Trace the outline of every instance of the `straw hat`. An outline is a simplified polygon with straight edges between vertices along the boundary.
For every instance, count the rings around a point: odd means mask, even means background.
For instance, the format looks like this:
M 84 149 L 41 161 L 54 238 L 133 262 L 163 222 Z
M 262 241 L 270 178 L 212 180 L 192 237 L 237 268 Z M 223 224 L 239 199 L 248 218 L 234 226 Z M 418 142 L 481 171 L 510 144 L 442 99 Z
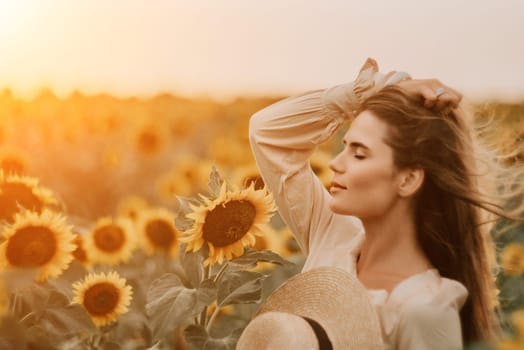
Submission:
M 384 349 L 380 325 L 378 318 L 372 304 L 367 290 L 355 276 L 344 270 L 334 267 L 320 267 L 296 275 L 290 278 L 270 295 L 256 313 L 254 318 L 243 331 L 237 344 L 237 350 L 288 349 L 320 349 L 318 339 L 313 328 L 305 318 L 312 320 L 320 325 L 332 344 L 333 350 L 362 349 Z

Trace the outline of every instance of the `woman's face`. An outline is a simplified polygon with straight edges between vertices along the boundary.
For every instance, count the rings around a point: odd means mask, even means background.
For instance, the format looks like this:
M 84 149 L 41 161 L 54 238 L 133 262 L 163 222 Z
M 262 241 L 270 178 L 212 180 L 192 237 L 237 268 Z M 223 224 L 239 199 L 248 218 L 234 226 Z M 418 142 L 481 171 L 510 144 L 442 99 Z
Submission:
M 398 176 L 393 161 L 393 149 L 384 142 L 387 130 L 387 124 L 379 119 L 371 111 L 363 111 L 353 121 L 343 140 L 345 147 L 330 163 L 330 167 L 334 174 L 330 190 L 332 196 L 330 207 L 333 212 L 340 214 L 357 216 L 362 219 L 382 216 L 392 207 L 398 198 L 397 191 Z

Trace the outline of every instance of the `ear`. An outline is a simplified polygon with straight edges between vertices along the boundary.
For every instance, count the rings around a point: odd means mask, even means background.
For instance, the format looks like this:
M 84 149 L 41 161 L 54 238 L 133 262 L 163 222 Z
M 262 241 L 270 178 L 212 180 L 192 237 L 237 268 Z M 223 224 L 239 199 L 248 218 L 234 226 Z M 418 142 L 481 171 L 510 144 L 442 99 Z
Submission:
M 400 179 L 398 187 L 398 194 L 402 197 L 408 197 L 414 195 L 421 187 L 424 181 L 424 177 L 425 173 L 422 168 L 407 168 L 402 171 L 400 175 Z

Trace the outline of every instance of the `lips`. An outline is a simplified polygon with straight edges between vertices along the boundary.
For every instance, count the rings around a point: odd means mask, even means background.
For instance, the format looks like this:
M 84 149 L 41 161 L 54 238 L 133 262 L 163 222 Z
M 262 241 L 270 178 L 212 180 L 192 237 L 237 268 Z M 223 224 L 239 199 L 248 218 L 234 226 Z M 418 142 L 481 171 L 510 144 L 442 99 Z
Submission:
M 333 181 L 332 180 L 330 188 L 331 186 L 331 188 L 340 189 L 348 189 L 344 186 L 343 186 L 335 181 Z

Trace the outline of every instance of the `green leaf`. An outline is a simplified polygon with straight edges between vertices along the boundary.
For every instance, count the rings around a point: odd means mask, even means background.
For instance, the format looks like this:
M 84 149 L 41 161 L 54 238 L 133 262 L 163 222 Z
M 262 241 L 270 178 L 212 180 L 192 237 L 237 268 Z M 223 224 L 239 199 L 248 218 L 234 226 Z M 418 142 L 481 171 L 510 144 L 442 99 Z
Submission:
M 163 350 L 164 348 L 161 341 L 158 341 L 150 347 L 149 347 L 145 350 Z
M 55 289 L 62 293 L 71 299 L 73 297 L 73 293 L 72 284 L 77 281 L 83 279 L 88 272 L 82 264 L 75 260 L 73 260 L 70 264 L 68 268 L 57 278 L 53 278 L 49 279 L 44 283 L 52 289 Z
M 143 349 L 152 343 L 152 334 L 149 325 L 149 320 L 144 313 L 133 308 L 130 308 L 129 312 L 125 313 L 119 317 L 115 327 L 111 330 L 109 340 L 119 343 L 123 349 Z
M 66 295 L 56 290 L 51 290 L 49 294 L 49 297 L 47 303 L 47 308 L 60 307 L 66 306 L 69 304 L 69 300 Z
M 193 225 L 194 221 L 186 217 L 186 214 L 191 213 L 192 211 L 188 204 L 198 204 L 198 202 L 191 198 L 184 197 L 180 196 L 176 196 L 177 201 L 175 211 L 177 215 L 174 219 L 176 229 L 181 232 L 189 230 Z
M 218 307 L 221 307 L 232 304 L 240 304 L 255 303 L 260 301 L 262 292 L 262 281 L 266 276 L 260 273 L 256 272 L 240 270 L 230 270 L 225 273 L 220 282 L 218 287 L 217 302 Z
M 209 191 L 214 197 L 218 197 L 220 193 L 221 187 L 224 181 L 223 180 L 217 170 L 214 164 L 212 167 L 208 182 Z
M 20 319 L 25 317 L 26 320 L 32 319 L 40 317 L 41 313 L 45 310 L 51 291 L 39 284 L 33 283 L 31 286 L 20 289 L 15 293 L 11 294 L 11 299 L 10 304 L 12 308 L 12 314 Z M 33 315 L 30 317 L 26 317 L 29 314 Z
M 232 264 L 245 266 L 250 267 L 254 267 L 258 261 L 271 263 L 279 265 L 294 265 L 293 263 L 283 258 L 279 255 L 269 250 L 257 250 L 247 247 L 245 250 L 244 254 L 230 261 Z
M 27 349 L 30 349 L 55 350 L 56 339 L 52 339 L 51 335 L 40 325 L 35 325 L 30 327 L 25 331 L 25 335 L 27 339 L 28 343 Z
M 58 307 L 50 307 L 45 310 L 39 322 L 46 331 L 59 337 L 74 335 L 79 334 L 94 333 L 97 329 L 83 307 L 77 304 L 70 305 L 66 305 Z
M 507 276 L 503 283 L 501 284 L 500 288 L 501 292 L 499 297 L 503 310 L 508 311 L 516 309 L 524 305 L 524 293 L 521 292 L 524 290 L 524 278 L 521 276 Z
M 212 338 L 207 332 L 205 328 L 199 325 L 190 325 L 184 329 L 184 336 L 187 342 L 191 347 L 191 349 L 206 350 L 235 350 L 236 344 L 237 343 L 243 329 L 238 329 L 234 330 L 231 334 L 225 337 L 221 338 Z
M 184 271 L 186 279 L 190 282 L 192 287 L 197 287 L 202 279 L 203 277 L 203 267 L 204 256 L 200 251 L 196 252 L 185 252 L 185 245 L 182 245 L 180 249 L 179 259 Z M 206 246 L 201 248 L 207 248 L 207 244 Z
M 101 346 L 101 350 L 120 350 L 121 348 L 121 346 L 119 344 L 112 342 L 109 341 L 104 343 Z
M 7 269 L 1 272 L 0 278 L 4 281 L 4 290 L 8 293 L 16 293 L 20 290 L 36 285 L 35 280 L 36 279 L 38 270 L 36 269 L 15 268 L 13 269 Z
M 212 303 L 215 299 L 216 293 L 216 289 L 211 280 L 207 282 L 197 289 L 186 288 L 182 283 L 179 277 L 173 274 L 165 274 L 153 282 L 147 294 L 146 312 L 151 319 L 151 327 L 154 333 L 155 340 L 161 338 L 165 335 L 170 333 L 185 322 L 191 321 L 193 317 L 199 314 L 204 307 Z
M 24 318 L 23 323 L 28 326 L 39 325 L 38 332 L 41 328 L 47 334 L 52 334 L 61 337 L 68 335 L 93 332 L 97 329 L 81 305 L 75 304 L 71 305 L 67 296 L 56 290 L 51 290 L 40 285 L 35 285 L 22 291 L 13 297 L 14 313 L 17 317 Z
M 20 324 L 16 318 L 9 315 L 4 316 L 0 323 L 0 349 L 26 349 L 27 338 L 25 333 L 26 329 Z

